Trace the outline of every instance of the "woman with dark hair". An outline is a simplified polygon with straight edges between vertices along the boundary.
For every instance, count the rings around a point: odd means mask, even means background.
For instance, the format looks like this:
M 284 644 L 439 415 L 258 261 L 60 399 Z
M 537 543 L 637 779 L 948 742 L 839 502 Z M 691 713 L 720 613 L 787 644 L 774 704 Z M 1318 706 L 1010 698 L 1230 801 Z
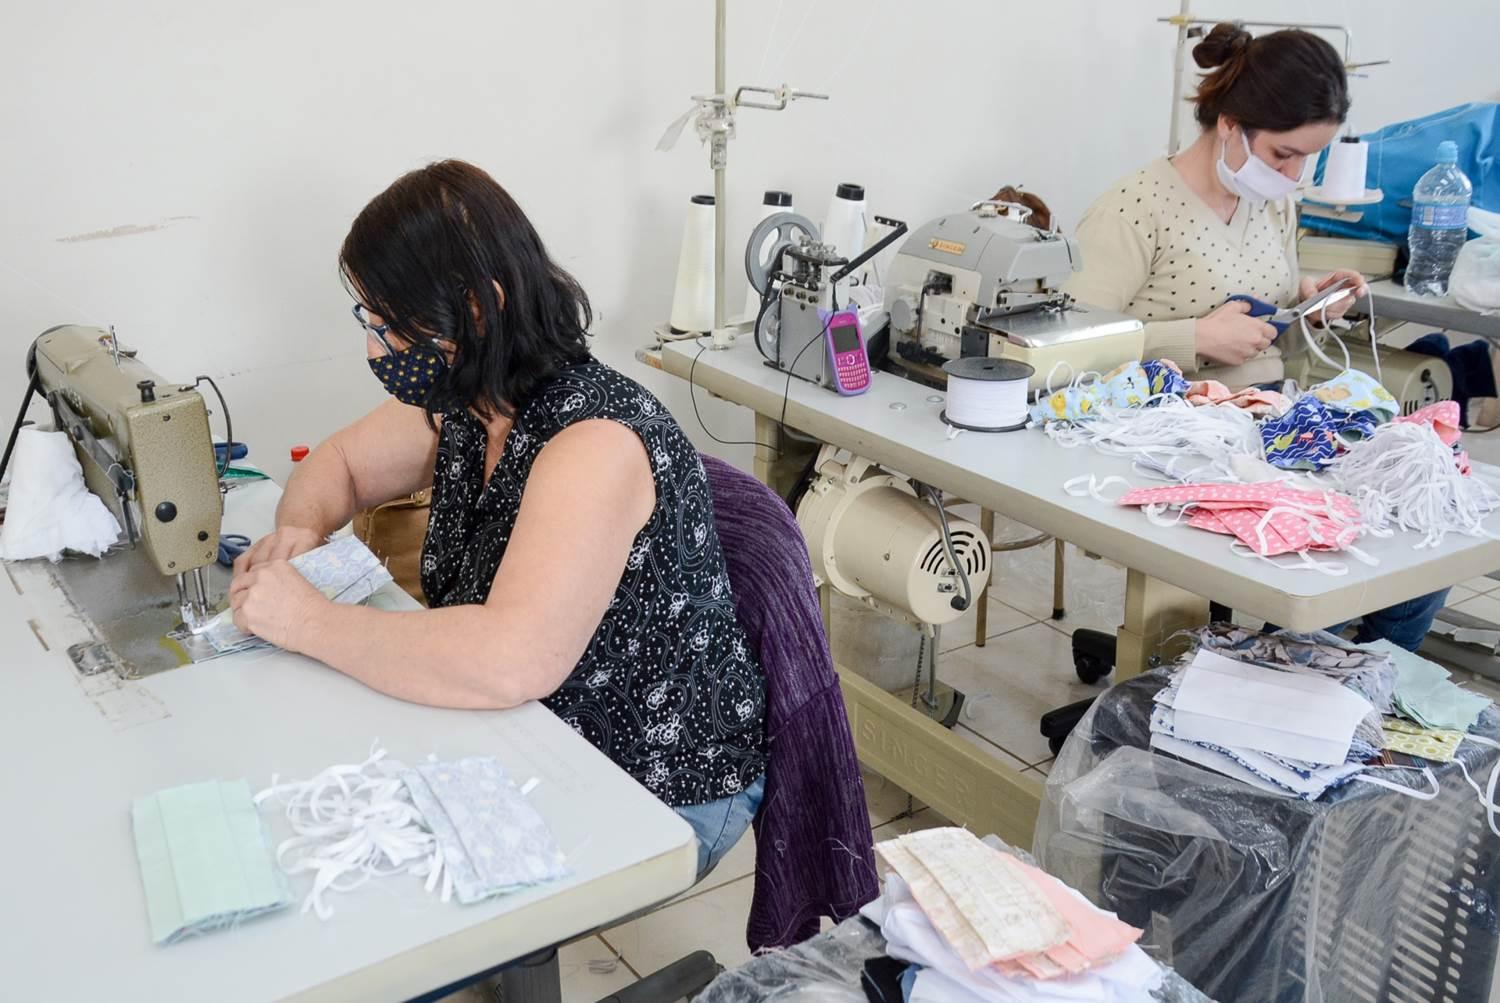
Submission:
M 665 407 L 639 385 L 590 357 L 587 342 L 591 306 L 577 282 L 551 259 L 525 213 L 499 184 L 473 165 L 449 160 L 403 175 L 355 218 L 340 254 L 340 268 L 365 336 L 369 366 L 393 398 L 319 445 L 294 471 L 277 510 L 276 529 L 237 560 L 231 598 L 236 625 L 288 650 L 302 652 L 386 694 L 419 703 L 455 708 L 503 708 L 538 699 L 692 824 L 698 834 L 700 873 L 730 848 L 755 816 L 764 788 L 766 682 L 737 621 L 705 472 L 697 453 Z M 286 561 L 319 545 L 358 510 L 432 487 L 430 523 L 420 565 L 429 610 L 393 612 L 333 603 L 310 587 Z
M 1239 293 L 1286 308 L 1341 279 L 1349 279 L 1362 297 L 1367 287 L 1360 273 L 1343 269 L 1316 279 L 1299 275 L 1296 248 L 1296 217 L 1292 197 L 1309 161 L 1333 140 L 1350 107 L 1343 59 L 1329 43 L 1310 32 L 1284 29 L 1255 38 L 1235 24 L 1218 24 L 1193 50 L 1195 63 L 1208 70 L 1194 97 L 1201 136 L 1175 157 L 1160 159 L 1110 188 L 1083 216 L 1076 235 L 1082 254 L 1082 270 L 1067 283 L 1067 291 L 1085 303 L 1129 313 L 1145 322 L 1147 358 L 1168 358 L 1194 379 L 1215 379 L 1235 389 L 1283 380 L 1282 346 L 1295 345 L 1299 335 L 1290 327 L 1278 346 L 1277 332 L 1268 322 L 1248 316 L 1248 304 L 1226 298 Z M 1362 642 L 1382 638 L 1416 651 L 1448 593 L 1444 590 L 1362 617 L 1358 637 Z M 1342 316 L 1351 299 L 1330 306 L 1328 318 Z
M 1345 119 L 1350 105 L 1343 61 L 1328 42 L 1303 30 L 1283 30 L 1255 38 L 1234 24 L 1220 24 L 1193 49 L 1197 65 L 1209 69 L 1194 97 L 1201 136 L 1174 157 L 1160 159 L 1110 188 L 1085 214 L 1075 235 L 1082 251 L 1083 271 L 1072 277 L 1067 290 L 1084 302 L 1133 314 L 1145 323 L 1148 357 L 1171 359 L 1190 375 L 1219 380 L 1234 389 L 1283 379 L 1283 367 L 1274 327 L 1249 315 L 1244 302 L 1224 303 L 1230 295 L 1244 294 L 1285 307 L 1346 276 L 1363 292 L 1365 283 L 1358 273 L 1342 270 L 1317 279 L 1300 277 L 1296 257 L 1296 218 L 1292 197 L 1308 161 L 1329 144 Z M 1329 308 L 1330 317 L 1342 315 L 1347 299 Z

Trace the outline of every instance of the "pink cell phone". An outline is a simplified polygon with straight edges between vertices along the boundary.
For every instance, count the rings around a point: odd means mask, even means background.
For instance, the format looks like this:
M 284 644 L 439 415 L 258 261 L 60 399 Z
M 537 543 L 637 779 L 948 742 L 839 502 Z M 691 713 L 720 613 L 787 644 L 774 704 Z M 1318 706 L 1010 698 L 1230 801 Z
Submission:
M 856 312 L 852 310 L 840 310 L 828 319 L 826 337 L 829 368 L 836 392 L 844 396 L 858 395 L 866 391 L 872 382 L 866 347 Z

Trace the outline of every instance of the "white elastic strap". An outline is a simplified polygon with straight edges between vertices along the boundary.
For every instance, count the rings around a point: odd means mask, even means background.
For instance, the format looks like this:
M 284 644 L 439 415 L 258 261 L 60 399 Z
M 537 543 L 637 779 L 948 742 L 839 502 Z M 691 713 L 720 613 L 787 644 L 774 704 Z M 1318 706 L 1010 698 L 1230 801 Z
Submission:
M 1326 311 L 1325 314 L 1325 326 L 1321 332 L 1328 335 L 1339 345 L 1344 357 L 1342 368 L 1323 351 L 1319 339 L 1314 338 L 1308 325 L 1306 315 L 1299 316 L 1299 322 L 1306 346 L 1316 357 L 1326 365 L 1340 373 L 1347 371 L 1351 368 L 1351 362 L 1347 347 L 1342 340 L 1332 333 L 1326 326 Z
M 1240 540 L 1236 540 L 1231 543 L 1231 552 L 1240 557 L 1257 559 L 1270 564 L 1280 570 L 1292 571 L 1310 569 L 1332 577 L 1347 575 L 1349 569 L 1347 565 L 1336 561 L 1319 561 L 1312 558 L 1305 552 L 1297 552 L 1298 563 L 1290 565 L 1277 562 L 1272 558 L 1258 552 Z
M 1073 366 L 1065 359 L 1059 359 L 1049 370 L 1045 382 L 1045 394 L 1049 397 L 1055 392 L 1053 380 L 1059 368 L 1066 367 L 1069 374 L 1069 381 L 1062 386 L 1071 385 L 1076 372 Z
M 1500 806 L 1495 803 L 1497 784 L 1500 780 L 1500 760 L 1497 760 L 1490 773 L 1487 789 L 1482 790 L 1469 773 L 1461 757 L 1454 757 L 1465 779 L 1479 796 L 1480 802 L 1486 813 L 1487 822 L 1491 830 L 1496 836 L 1500 838 L 1500 829 L 1497 825 L 1496 817 L 1500 810 Z M 1495 748 L 1500 748 L 1500 744 L 1487 738 L 1471 734 L 1465 734 L 1464 739 Z
M 1438 781 L 1430 767 L 1423 767 L 1422 772 L 1426 778 L 1431 789 L 1425 792 L 1380 778 L 1361 773 L 1354 776 L 1354 780 L 1385 788 L 1421 801 L 1429 801 L 1435 799 L 1441 791 Z M 1405 767 L 1391 767 L 1404 769 Z
M 1066 493 L 1074 497 L 1088 496 L 1104 504 L 1115 504 L 1114 500 L 1104 496 L 1102 491 L 1116 483 L 1123 485 L 1128 489 L 1132 488 L 1129 481 L 1119 475 L 1110 475 L 1100 480 L 1093 474 L 1085 474 L 1070 479 L 1062 485 Z

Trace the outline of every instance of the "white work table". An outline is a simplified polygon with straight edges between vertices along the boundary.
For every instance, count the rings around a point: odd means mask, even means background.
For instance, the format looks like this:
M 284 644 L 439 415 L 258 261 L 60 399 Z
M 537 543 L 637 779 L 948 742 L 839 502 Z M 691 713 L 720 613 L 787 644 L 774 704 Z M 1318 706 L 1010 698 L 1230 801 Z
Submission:
M 278 651 L 247 653 L 171 670 L 139 680 L 80 676 L 64 651 L 79 629 L 47 574 L 32 564 L 10 565 L 0 583 L 0 753 L 8 764 L 0 774 L 0 853 L 6 861 L 0 881 L 0 998 L 132 1000 L 406 1000 L 543 949 L 672 896 L 692 884 L 697 859 L 693 834 L 687 824 L 541 705 L 500 712 L 450 711 L 408 704 L 381 695 L 311 660 Z M 493 754 L 517 780 L 540 779 L 530 797 L 564 848 L 573 874 L 560 881 L 470 906 L 442 902 L 409 875 L 377 879 L 353 892 L 327 896 L 336 913 L 326 921 L 298 912 L 311 876 L 292 877 L 293 906 L 230 929 L 158 947 L 151 940 L 129 816 L 132 800 L 172 786 L 212 779 L 246 779 L 256 791 L 280 779 L 306 778 L 334 763 L 359 763 L 376 741 L 400 761 Z M 224 529 L 255 535 L 267 528 L 278 490 L 267 482 L 232 490 Z M 274 845 L 290 833 L 277 805 L 262 806 Z M 376 601 L 410 605 L 404 594 L 387 592 Z
M 844 448 L 1129 568 L 1122 624 L 1116 642 L 1116 679 L 1143 671 L 1178 631 L 1207 622 L 1210 600 L 1296 630 L 1317 629 L 1500 569 L 1500 540 L 1450 535 L 1439 547 L 1417 550 L 1412 536 L 1360 540 L 1360 547 L 1380 563 L 1370 567 L 1344 555 L 1321 555 L 1348 565 L 1348 574 L 1335 578 L 1310 570 L 1284 570 L 1230 553 L 1230 538 L 1182 526 L 1154 526 L 1139 510 L 1068 495 L 1062 485 L 1072 477 L 1120 475 L 1136 486 L 1161 485 L 1132 471 L 1129 461 L 1085 447 L 1063 448 L 1035 428 L 995 434 L 964 432 L 953 439 L 940 419 L 943 394 L 895 375 L 876 372 L 868 392 L 848 399 L 768 368 L 747 336 L 728 350 L 703 350 L 707 342 L 681 341 L 637 354 L 643 362 L 693 382 L 693 393 L 715 395 L 755 411 L 756 475 L 781 490 L 800 473 L 806 453 L 785 460 L 776 450 L 796 443 L 783 435 L 779 420 L 813 439 Z M 1040 786 L 972 746 L 849 668 L 840 666 L 841 683 L 861 761 L 955 821 L 1027 846 L 1040 797 Z M 989 588 L 1003 600 L 1007 583 L 999 578 Z M 1478 467 L 1476 476 L 1496 477 L 1497 470 Z
M 1401 283 L 1388 279 L 1370 283 L 1377 321 L 1401 321 L 1427 325 L 1445 330 L 1480 335 L 1493 340 L 1500 340 L 1500 313 L 1485 314 L 1460 306 L 1450 295 L 1438 296 L 1420 296 L 1408 292 Z

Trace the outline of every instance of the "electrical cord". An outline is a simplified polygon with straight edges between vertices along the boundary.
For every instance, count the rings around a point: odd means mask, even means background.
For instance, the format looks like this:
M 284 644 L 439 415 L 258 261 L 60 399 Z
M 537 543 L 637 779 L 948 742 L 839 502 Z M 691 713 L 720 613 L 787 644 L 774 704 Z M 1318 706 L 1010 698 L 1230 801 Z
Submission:
M 942 535 L 946 553 L 960 581 L 963 591 L 962 606 L 958 605 L 958 597 L 954 597 L 953 607 L 961 611 L 967 611 L 972 605 L 973 598 L 972 587 L 966 572 L 957 556 L 956 549 L 952 542 L 946 509 L 940 493 L 930 485 L 922 484 L 923 489 L 934 503 L 938 511 Z
M 230 463 L 230 455 L 234 442 L 230 412 L 225 398 L 215 382 L 210 376 L 201 375 L 196 378 L 194 385 L 195 388 L 206 382 L 211 386 L 218 400 L 224 416 L 226 439 L 222 462 L 217 468 L 217 477 L 222 478 L 227 471 Z
M 14 423 L 4 450 L 3 457 L 0 457 L 0 480 L 2 480 L 8 467 L 19 432 L 25 423 L 26 415 L 32 398 L 38 391 L 40 387 L 40 380 L 39 373 L 33 365 L 27 388 L 24 394 Z

